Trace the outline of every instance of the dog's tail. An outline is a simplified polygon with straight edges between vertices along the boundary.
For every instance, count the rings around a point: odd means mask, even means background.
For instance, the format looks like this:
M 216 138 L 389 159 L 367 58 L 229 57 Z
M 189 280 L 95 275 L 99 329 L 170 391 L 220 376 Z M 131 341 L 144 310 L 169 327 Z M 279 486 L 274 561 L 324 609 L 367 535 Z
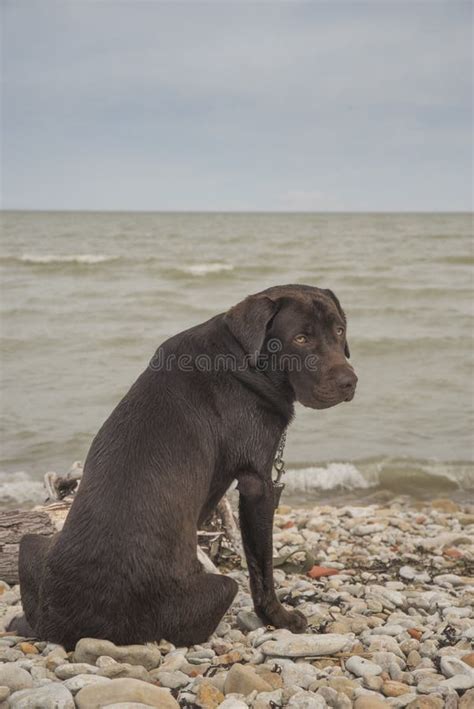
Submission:
M 20 637 L 35 637 L 35 633 L 26 619 L 25 615 L 23 614 L 13 618 L 8 625 L 6 629 L 9 632 L 13 631 L 17 633 Z

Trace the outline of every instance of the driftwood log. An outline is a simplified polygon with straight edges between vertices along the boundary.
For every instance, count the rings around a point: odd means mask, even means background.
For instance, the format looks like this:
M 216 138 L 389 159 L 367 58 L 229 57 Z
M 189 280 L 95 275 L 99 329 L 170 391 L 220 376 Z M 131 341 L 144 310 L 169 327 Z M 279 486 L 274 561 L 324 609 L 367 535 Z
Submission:
M 69 497 L 63 500 L 29 510 L 10 510 L 0 512 L 0 579 L 10 584 L 18 584 L 18 560 L 20 539 L 26 534 L 31 533 L 50 536 L 62 528 L 73 500 Z M 207 572 L 219 573 L 215 563 L 235 566 L 241 553 L 240 534 L 228 499 L 224 497 L 219 504 L 215 514 L 203 530 L 198 531 L 198 557 Z
M 71 503 L 61 502 L 42 507 L 29 510 L 10 510 L 0 512 L 0 579 L 10 584 L 18 583 L 18 557 L 20 540 L 26 534 L 30 533 L 50 536 L 61 528 L 66 518 Z

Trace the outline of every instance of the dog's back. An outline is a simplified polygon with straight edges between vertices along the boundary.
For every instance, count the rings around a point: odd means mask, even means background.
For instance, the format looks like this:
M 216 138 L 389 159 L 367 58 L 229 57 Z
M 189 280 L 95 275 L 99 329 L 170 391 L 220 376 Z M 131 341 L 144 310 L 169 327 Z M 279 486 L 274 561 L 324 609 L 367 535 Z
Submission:
M 206 403 L 200 397 L 201 417 L 189 416 L 196 381 L 147 368 L 103 425 L 93 442 L 86 461 L 82 481 L 62 531 L 53 539 L 30 535 L 22 539 L 20 557 L 20 581 L 26 621 L 40 637 L 71 647 L 83 636 L 106 638 L 120 644 L 148 641 L 170 635 L 174 608 L 166 602 L 179 596 L 181 579 L 202 572 L 196 556 L 196 531 L 199 512 L 205 502 L 209 487 L 202 478 L 212 476 L 214 451 L 213 437 L 200 431 Z M 192 443 L 192 459 L 181 444 L 184 430 L 188 444 Z M 180 607 L 186 606 L 186 593 Z

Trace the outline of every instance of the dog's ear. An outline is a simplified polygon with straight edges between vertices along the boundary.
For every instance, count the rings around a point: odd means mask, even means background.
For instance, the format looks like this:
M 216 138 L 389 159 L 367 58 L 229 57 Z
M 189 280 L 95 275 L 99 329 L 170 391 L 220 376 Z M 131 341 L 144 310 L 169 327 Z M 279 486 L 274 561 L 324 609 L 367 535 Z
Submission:
M 266 335 L 266 332 L 270 322 L 277 311 L 277 304 L 267 296 L 261 295 L 252 295 L 231 308 L 224 316 L 224 320 L 231 332 L 241 345 L 246 353 L 250 356 L 250 364 L 255 367 Z
M 338 311 L 344 322 L 346 325 L 346 317 L 339 300 L 332 290 L 328 289 L 324 289 L 324 292 L 329 295 L 329 296 L 335 304 L 338 310 Z M 346 338 L 344 351 L 346 358 L 350 358 L 350 352 L 348 344 Z

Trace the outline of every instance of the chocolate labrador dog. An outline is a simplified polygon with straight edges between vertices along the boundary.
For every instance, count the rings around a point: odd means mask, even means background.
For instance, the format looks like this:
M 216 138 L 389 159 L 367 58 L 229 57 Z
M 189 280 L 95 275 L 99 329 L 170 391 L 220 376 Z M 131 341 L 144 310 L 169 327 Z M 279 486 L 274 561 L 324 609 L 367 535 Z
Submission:
M 285 609 L 275 594 L 272 567 L 272 529 L 274 510 L 272 465 L 281 435 L 292 419 L 295 401 L 319 410 L 353 399 L 357 378 L 347 359 L 346 318 L 336 296 L 330 291 L 302 285 L 276 286 L 250 296 L 226 312 L 167 340 L 96 435 L 86 460 L 83 478 L 62 531 L 52 538 L 27 534 L 20 547 L 20 577 L 22 600 L 27 623 L 38 637 L 72 648 L 82 636 L 105 638 L 118 644 L 141 643 L 167 638 L 179 647 L 202 642 L 212 634 L 237 592 L 237 583 L 228 576 L 204 573 L 196 555 L 196 533 L 234 480 L 238 480 L 240 523 L 255 611 L 265 623 L 302 633 L 307 625 L 302 613 Z

